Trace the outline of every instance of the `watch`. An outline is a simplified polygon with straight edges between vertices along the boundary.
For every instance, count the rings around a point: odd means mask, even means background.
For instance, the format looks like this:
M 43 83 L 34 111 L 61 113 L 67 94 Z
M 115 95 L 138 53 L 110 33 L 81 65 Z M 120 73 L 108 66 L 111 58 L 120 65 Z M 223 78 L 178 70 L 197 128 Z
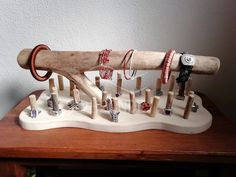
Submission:
M 195 65 L 196 59 L 194 55 L 192 55 L 184 53 L 181 57 L 180 60 L 180 70 L 178 78 L 176 79 L 177 83 L 180 83 L 188 81 L 188 79 L 192 71 L 193 66 Z

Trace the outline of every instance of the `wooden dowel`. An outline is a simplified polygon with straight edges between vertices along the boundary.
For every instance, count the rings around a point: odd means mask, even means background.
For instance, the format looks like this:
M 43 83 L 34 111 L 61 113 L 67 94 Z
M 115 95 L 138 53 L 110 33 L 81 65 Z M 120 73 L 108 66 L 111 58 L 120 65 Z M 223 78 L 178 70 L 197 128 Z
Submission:
M 183 117 L 184 119 L 188 119 L 191 111 L 194 99 L 194 95 L 189 95 L 188 98 L 187 103 L 185 108 Z
M 105 106 L 106 105 L 106 101 L 108 94 L 108 92 L 107 91 L 103 91 L 102 94 L 102 106 Z
M 169 87 L 169 91 L 174 91 L 174 90 L 176 79 L 175 75 L 171 75 Z
M 49 91 L 52 92 L 52 87 L 55 87 L 54 78 L 50 78 L 49 81 Z
M 185 89 L 185 82 L 181 82 L 180 84 L 179 82 L 179 86 L 178 95 L 177 94 L 176 99 L 180 100 L 184 100 L 185 98 L 185 93 L 184 95 Z
M 117 80 L 120 79 L 122 79 L 121 73 L 117 72 Z
M 192 78 L 190 77 L 187 82 L 186 88 L 186 92 L 185 92 L 188 97 L 189 93 L 192 89 Z
M 151 89 L 146 89 L 145 92 L 145 102 L 149 103 L 150 105 L 151 103 Z
M 141 88 L 142 76 L 141 78 L 140 76 L 136 78 L 136 88 L 137 90 L 141 90 Z
M 161 91 L 162 81 L 161 83 L 161 78 L 158 78 L 156 82 L 156 89 L 157 91 Z
M 162 90 L 161 92 L 162 83 L 161 78 L 157 78 L 156 83 L 156 95 L 158 96 L 162 96 L 163 94 Z
M 97 76 L 95 78 L 95 83 L 98 88 L 100 88 L 100 78 L 101 77 Z
M 171 109 L 172 107 L 174 96 L 174 92 L 170 91 L 168 93 L 166 104 L 166 109 Z
M 59 90 L 64 90 L 64 86 L 63 77 L 64 76 L 58 75 L 58 78 Z
M 136 112 L 136 106 L 135 93 L 133 92 L 131 92 L 129 93 L 130 97 L 130 113 L 133 114 Z
M 160 98 L 161 97 L 155 96 L 154 95 L 151 109 L 150 115 L 151 117 L 155 117 L 157 113 L 157 109 Z
M 119 109 L 118 98 L 114 97 L 112 97 L 112 109 L 117 112 L 119 111 Z
M 80 94 L 78 89 L 73 89 L 73 97 L 74 103 L 78 104 L 81 100 L 80 99 Z
M 121 94 L 122 84 L 122 79 L 121 78 L 117 80 L 117 94 Z
M 70 96 L 73 96 L 73 89 L 77 88 L 76 87 L 76 86 L 73 81 L 70 80 Z
M 188 94 L 189 92 L 188 97 L 190 95 L 194 95 L 196 93 L 193 91 L 189 91 Z
M 97 114 L 97 101 L 96 97 L 92 97 L 92 111 L 91 116 L 93 119 L 96 118 Z
M 29 98 L 31 111 L 37 110 L 36 96 L 34 95 L 30 95 Z
M 53 111 L 59 111 L 58 98 L 57 94 L 54 92 L 50 95 L 52 96 L 52 101 Z
M 52 87 L 51 92 L 51 94 L 54 93 L 57 95 L 58 98 L 58 89 L 56 87 Z

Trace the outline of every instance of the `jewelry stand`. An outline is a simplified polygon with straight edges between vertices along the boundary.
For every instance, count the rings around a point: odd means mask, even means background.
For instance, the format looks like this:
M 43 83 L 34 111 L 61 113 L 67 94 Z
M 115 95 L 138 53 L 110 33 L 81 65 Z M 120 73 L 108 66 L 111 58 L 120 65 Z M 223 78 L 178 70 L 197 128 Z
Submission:
M 212 116 L 202 105 L 201 97 L 195 95 L 195 103 L 200 106 L 197 112 L 191 112 L 187 119 L 183 118 L 185 112 L 185 108 L 187 104 L 187 97 L 184 101 L 174 99 L 171 115 L 166 115 L 164 112 L 168 93 L 167 89 L 162 90 L 164 95 L 160 97 L 157 112 L 143 111 L 139 109 L 134 113 L 130 113 L 130 103 L 129 92 L 122 90 L 122 94 L 118 98 L 120 114 L 118 122 L 112 122 L 109 114 L 102 106 L 102 93 L 100 89 L 84 75 L 84 71 L 92 71 L 97 70 L 99 52 L 73 52 L 51 51 L 43 50 L 38 53 L 35 64 L 36 69 L 46 70 L 58 73 L 64 76 L 75 83 L 78 89 L 84 92 L 79 95 L 86 106 L 83 110 L 69 110 L 66 106 L 71 99 L 70 94 L 70 89 L 59 90 L 58 93 L 59 106 L 62 112 L 59 116 L 55 117 L 48 114 L 48 108 L 46 102 L 50 97 L 49 89 L 43 92 L 37 101 L 38 108 L 42 112 L 35 118 L 29 117 L 30 107 L 22 111 L 19 117 L 21 126 L 28 130 L 40 130 L 63 127 L 77 127 L 100 131 L 111 132 L 130 132 L 151 129 L 160 129 L 180 133 L 193 134 L 202 132 L 206 130 L 211 126 L 212 120 Z M 132 68 L 139 70 L 156 70 L 161 69 L 165 53 L 161 52 L 150 52 L 136 51 L 135 58 L 132 63 Z M 191 73 L 202 74 L 215 74 L 218 70 L 220 66 L 219 59 L 215 57 L 201 56 L 196 56 L 196 62 Z M 109 56 L 110 60 L 109 65 L 117 70 L 122 69 L 122 59 L 126 52 L 120 52 L 112 51 Z M 18 62 L 21 67 L 29 70 L 29 60 L 31 49 L 23 49 L 18 56 Z M 179 71 L 179 59 L 182 54 L 175 54 L 170 69 L 173 71 Z M 94 109 L 94 96 L 97 100 L 98 104 L 98 109 L 96 115 L 90 111 Z M 116 88 L 111 86 L 105 90 L 114 97 Z M 144 99 L 144 91 L 141 96 L 136 97 L 136 102 L 140 104 Z M 126 69 L 131 68 L 128 63 Z M 91 101 L 93 99 L 93 107 Z M 155 88 L 150 89 L 155 90 Z

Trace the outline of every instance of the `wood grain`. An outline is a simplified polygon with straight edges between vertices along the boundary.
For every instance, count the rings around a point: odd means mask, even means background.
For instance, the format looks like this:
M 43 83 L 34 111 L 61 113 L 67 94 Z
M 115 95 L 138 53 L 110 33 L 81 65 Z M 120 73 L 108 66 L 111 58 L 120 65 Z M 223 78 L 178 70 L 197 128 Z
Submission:
M 76 159 L 86 159 L 137 160 L 174 161 L 208 162 L 236 163 L 236 125 L 222 114 L 205 96 L 202 95 L 204 105 L 213 114 L 213 124 L 211 128 L 204 133 L 193 135 L 178 134 L 159 130 L 152 130 L 129 133 L 107 133 L 75 128 L 64 128 L 41 131 L 28 131 L 23 129 L 19 126 L 18 119 L 19 114 L 25 107 L 29 105 L 29 101 L 28 96 L 24 99 L 5 116 L 0 122 L 0 129 L 1 133 L 0 142 L 0 158 L 31 158 Z M 31 94 L 39 95 L 42 91 L 37 91 Z

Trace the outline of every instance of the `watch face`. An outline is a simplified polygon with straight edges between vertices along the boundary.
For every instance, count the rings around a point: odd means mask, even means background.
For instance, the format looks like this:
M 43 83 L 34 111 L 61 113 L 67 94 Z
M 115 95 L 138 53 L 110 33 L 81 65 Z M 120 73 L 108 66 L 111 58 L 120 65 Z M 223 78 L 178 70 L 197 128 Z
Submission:
M 195 60 L 196 62 L 195 56 L 188 54 L 183 54 L 181 57 L 181 61 L 183 65 L 191 66 L 195 65 Z

